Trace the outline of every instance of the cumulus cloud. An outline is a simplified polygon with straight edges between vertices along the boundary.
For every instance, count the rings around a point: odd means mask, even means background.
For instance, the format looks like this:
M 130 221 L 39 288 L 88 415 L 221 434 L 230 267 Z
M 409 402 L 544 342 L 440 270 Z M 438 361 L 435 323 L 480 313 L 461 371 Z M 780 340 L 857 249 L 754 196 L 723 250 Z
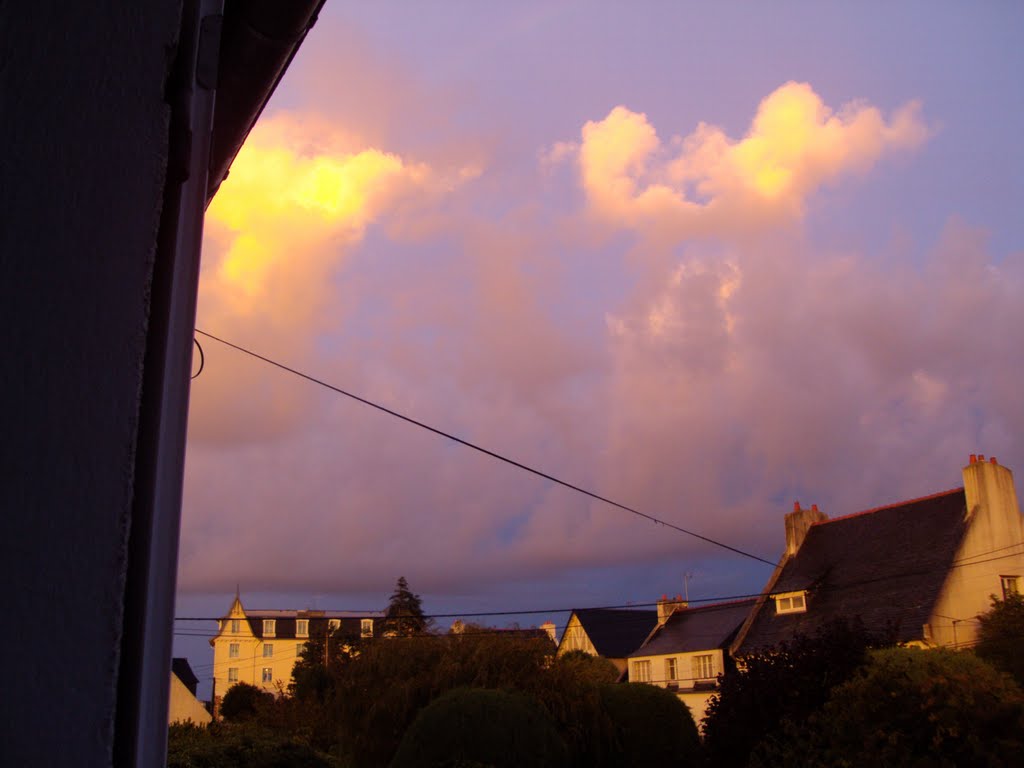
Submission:
M 646 115 L 618 105 L 603 120 L 587 122 L 582 129 L 578 157 L 582 185 L 595 215 L 613 225 L 683 237 L 698 235 L 727 235 L 745 227 L 777 224 L 780 218 L 798 218 L 803 214 L 807 197 L 817 189 L 848 174 L 868 171 L 884 153 L 917 149 L 930 135 L 916 102 L 907 103 L 886 120 L 878 109 L 862 102 L 849 102 L 836 111 L 829 108 L 807 83 L 785 83 L 762 101 L 744 138 L 733 140 L 717 127 L 702 122 L 691 134 L 662 142 Z M 551 158 L 564 158 L 570 146 L 560 142 L 550 151 Z
M 913 103 L 888 116 L 861 102 L 830 111 L 807 85 L 787 84 L 763 100 L 746 134 L 737 140 L 706 124 L 684 138 L 661 141 L 645 115 L 620 108 L 583 128 L 579 144 L 558 144 L 544 155 L 532 189 L 506 183 L 523 169 L 492 165 L 478 177 L 478 158 L 443 169 L 292 115 L 255 134 L 253 176 L 244 185 L 252 205 L 212 209 L 200 318 L 214 317 L 252 344 L 417 417 L 675 523 L 771 558 L 778 554 L 782 516 L 796 498 L 837 514 L 952 486 L 967 452 L 978 449 L 1024 467 L 1024 407 L 1014 385 L 1024 374 L 1014 330 L 1024 326 L 1024 254 L 996 258 L 982 233 L 954 218 L 922 253 L 895 248 L 884 256 L 850 245 L 823 247 L 801 224 L 817 213 L 808 201 L 825 184 L 842 184 L 853 174 L 886 172 L 879 158 L 920 147 L 928 132 Z M 424 593 L 475 589 L 609 565 L 672 561 L 682 570 L 720 555 L 707 545 L 576 495 L 260 365 L 222 361 L 209 367 L 193 388 L 193 425 L 206 425 L 207 439 L 190 444 L 180 582 L 185 589 L 262 588 L 327 591 L 386 588 L 400 570 Z M 549 188 L 549 169 L 575 161 L 580 194 L 548 208 L 522 201 Z M 565 225 L 577 216 L 623 230 L 597 242 L 583 226 Z M 246 251 L 246 232 L 274 249 Z M 402 227 L 413 211 L 432 226 Z

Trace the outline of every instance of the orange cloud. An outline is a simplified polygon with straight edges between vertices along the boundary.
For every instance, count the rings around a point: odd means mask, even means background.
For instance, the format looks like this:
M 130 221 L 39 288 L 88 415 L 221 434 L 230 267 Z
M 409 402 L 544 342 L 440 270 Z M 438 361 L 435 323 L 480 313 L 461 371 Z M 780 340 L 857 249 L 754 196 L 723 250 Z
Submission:
M 663 144 L 645 115 L 618 105 L 602 120 L 585 123 L 578 152 L 581 181 L 592 211 L 613 225 L 635 228 L 659 227 L 678 236 L 718 234 L 760 221 L 799 218 L 807 198 L 823 185 L 849 173 L 866 171 L 886 152 L 911 150 L 925 141 L 929 133 L 919 114 L 919 105 L 912 102 L 898 109 L 888 122 L 876 107 L 853 101 L 834 113 L 807 84 L 787 82 L 762 101 L 745 137 L 732 140 L 719 128 L 701 123 L 691 135 Z M 673 157 L 670 146 L 681 147 Z

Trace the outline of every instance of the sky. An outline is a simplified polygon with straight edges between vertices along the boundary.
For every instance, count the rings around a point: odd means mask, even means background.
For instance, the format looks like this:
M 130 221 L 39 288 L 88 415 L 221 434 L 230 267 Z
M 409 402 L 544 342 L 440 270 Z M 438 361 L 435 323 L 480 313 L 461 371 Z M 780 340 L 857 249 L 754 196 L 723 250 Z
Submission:
M 197 328 L 652 516 L 774 562 L 783 548 L 783 516 L 797 500 L 835 516 L 956 487 L 969 453 L 993 455 L 1012 469 L 1023 468 L 1024 172 L 1023 5 L 1009 2 L 847 3 L 527 2 L 503 4 L 451 0 L 429 4 L 328 2 L 207 212 Z M 206 366 L 192 384 L 178 580 L 178 616 L 217 616 L 226 612 L 237 585 L 248 608 L 380 609 L 403 574 L 431 612 L 530 611 L 520 622 L 565 621 L 556 608 L 649 603 L 665 592 L 703 600 L 756 593 L 772 568 L 539 479 L 201 336 Z M 175 650 L 208 676 L 213 653 L 200 637 L 208 623 L 180 623 Z

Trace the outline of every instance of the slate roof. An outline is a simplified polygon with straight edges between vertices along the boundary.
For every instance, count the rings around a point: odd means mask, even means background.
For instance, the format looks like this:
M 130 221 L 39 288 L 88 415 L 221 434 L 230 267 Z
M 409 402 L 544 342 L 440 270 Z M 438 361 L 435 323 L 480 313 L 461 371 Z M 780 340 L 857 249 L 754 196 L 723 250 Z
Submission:
M 258 638 L 263 638 L 263 619 L 275 619 L 275 632 L 272 637 L 278 639 L 304 639 L 296 635 L 296 619 L 306 619 L 309 623 L 307 637 L 322 637 L 327 633 L 330 619 L 338 620 L 343 634 L 358 637 L 361 631 L 361 619 L 375 619 L 375 634 L 381 629 L 376 622 L 384 619 L 384 611 L 355 612 L 349 611 L 322 611 L 246 610 L 245 619 L 253 635 Z
M 642 646 L 629 655 L 634 657 L 684 653 L 723 648 L 731 642 L 757 600 L 751 599 L 705 605 L 699 607 L 676 610 L 667 620 L 664 625 L 654 630 Z
M 893 632 L 898 643 L 920 639 L 967 528 L 965 492 L 962 488 L 813 524 L 797 553 L 783 564 L 775 582 L 767 588 L 771 594 L 807 590 L 807 610 L 803 613 L 777 614 L 773 599 L 764 600 L 743 632 L 735 652 L 739 655 L 765 649 L 791 639 L 797 633 L 811 635 L 823 625 L 838 618 L 860 618 L 869 632 Z
M 624 658 L 641 646 L 657 622 L 657 610 L 611 609 L 592 608 L 573 611 L 599 655 L 608 658 Z
M 198 678 L 194 673 L 189 664 L 187 658 L 181 657 L 172 658 L 171 670 L 192 694 L 194 696 L 196 695 Z

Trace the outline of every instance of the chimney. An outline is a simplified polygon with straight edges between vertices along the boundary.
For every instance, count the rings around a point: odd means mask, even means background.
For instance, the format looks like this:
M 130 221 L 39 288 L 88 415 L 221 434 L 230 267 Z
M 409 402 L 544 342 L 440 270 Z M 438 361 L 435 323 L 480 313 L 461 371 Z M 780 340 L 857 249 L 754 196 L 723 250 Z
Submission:
M 688 604 L 679 594 L 670 599 L 665 593 L 657 603 L 657 607 L 658 617 L 657 615 L 658 626 L 662 626 L 676 610 L 681 610 L 686 608 Z
M 815 523 L 827 520 L 827 516 L 819 510 L 815 503 L 810 509 L 801 509 L 799 502 L 794 502 L 794 511 L 785 515 L 786 549 L 786 555 L 791 556 L 796 554 L 804 540 L 810 527 Z
M 984 461 L 984 455 L 979 454 L 976 461 L 970 462 L 963 470 L 963 477 L 968 519 L 980 514 L 990 520 L 989 524 L 996 530 L 1001 530 L 1009 526 L 1009 530 L 1015 533 L 1021 530 L 1022 523 L 1012 473 L 1009 469 L 999 463 L 995 457 L 990 457 L 988 461 Z
M 556 626 L 553 622 L 549 620 L 541 624 L 539 628 L 545 631 L 550 638 L 553 643 L 557 644 Z

